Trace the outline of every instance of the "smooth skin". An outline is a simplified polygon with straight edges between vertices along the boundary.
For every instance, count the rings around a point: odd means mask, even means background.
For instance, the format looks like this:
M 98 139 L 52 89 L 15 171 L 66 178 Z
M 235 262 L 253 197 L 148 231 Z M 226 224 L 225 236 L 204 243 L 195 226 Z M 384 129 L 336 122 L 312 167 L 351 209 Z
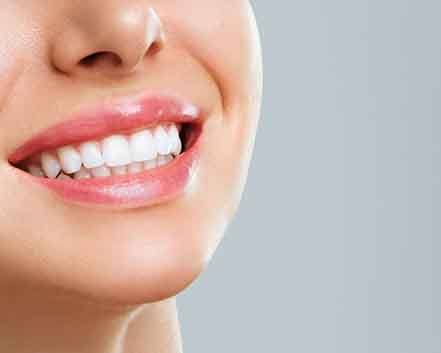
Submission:
M 182 351 L 174 296 L 188 286 L 206 267 L 238 206 L 246 177 L 259 115 L 261 96 L 261 60 L 258 34 L 249 1 L 241 0 L 2 0 L 0 15 L 0 172 L 0 269 L 0 352 L 17 353 L 173 353 Z M 18 179 L 7 157 L 18 147 L 36 134 L 66 119 L 70 113 L 88 104 L 96 104 L 117 97 L 129 96 L 147 90 L 181 94 L 205 109 L 208 117 L 203 136 L 200 167 L 197 176 L 185 194 L 175 200 L 155 206 L 122 211 L 106 211 L 70 204 L 43 188 Z M 151 6 L 162 21 L 165 38 L 160 46 L 146 44 L 146 14 Z M 85 65 L 82 59 L 97 53 L 92 64 Z

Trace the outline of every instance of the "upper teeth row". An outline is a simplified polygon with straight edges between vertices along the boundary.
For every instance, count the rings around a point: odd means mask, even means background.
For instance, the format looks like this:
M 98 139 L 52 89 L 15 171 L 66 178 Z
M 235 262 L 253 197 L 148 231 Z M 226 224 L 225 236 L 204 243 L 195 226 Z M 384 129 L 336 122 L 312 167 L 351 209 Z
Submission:
M 101 142 L 93 141 L 88 141 L 81 144 L 77 147 L 71 146 L 64 146 L 52 152 L 43 152 L 41 155 L 41 167 L 48 178 L 56 178 L 62 170 L 65 174 L 72 174 L 78 172 L 83 166 L 88 169 L 97 168 L 102 166 L 113 167 L 125 166 L 135 162 L 141 162 L 154 160 L 159 156 L 164 156 L 172 154 L 176 156 L 180 154 L 182 149 L 182 145 L 177 126 L 173 124 L 166 127 L 160 125 L 153 129 L 145 129 L 134 133 L 130 135 L 112 135 L 105 138 Z

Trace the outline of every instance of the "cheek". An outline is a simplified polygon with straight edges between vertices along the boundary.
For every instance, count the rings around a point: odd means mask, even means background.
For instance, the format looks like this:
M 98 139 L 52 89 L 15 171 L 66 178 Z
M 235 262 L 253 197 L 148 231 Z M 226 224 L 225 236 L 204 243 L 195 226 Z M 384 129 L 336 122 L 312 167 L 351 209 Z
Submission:
M 0 33 L 2 33 L 0 47 L 0 112 L 4 109 L 4 105 L 11 92 L 13 83 L 15 82 L 21 71 L 23 71 L 23 64 L 19 54 L 19 45 L 13 40 L 12 36 L 19 33 L 11 33 L 9 28 L 16 28 L 17 23 L 9 23 L 10 27 L 2 21 L 4 16 L 0 14 Z M 3 125 L 2 128 L 6 128 Z
M 253 147 L 260 109 L 262 90 L 262 61 L 259 37 L 252 9 L 248 1 L 212 1 L 190 0 L 192 7 L 192 17 L 188 21 L 171 18 L 169 22 L 176 26 L 172 32 L 180 34 L 176 42 L 184 43 L 194 57 L 202 64 L 216 83 L 221 101 L 222 119 L 213 121 L 214 126 L 207 135 L 207 143 L 210 147 L 204 162 L 211 168 L 206 171 L 210 186 L 206 188 L 212 193 L 219 192 L 218 197 L 224 201 L 229 215 L 233 214 L 238 205 L 244 185 Z
M 252 9 L 248 1 L 236 0 L 230 1 L 198 0 L 189 0 L 190 4 L 186 4 L 186 8 L 192 8 L 192 15 L 183 19 L 180 11 L 173 10 L 172 5 L 164 4 L 164 13 L 168 13 L 168 18 L 171 28 L 171 40 L 175 39 L 175 44 L 184 46 L 203 65 L 217 83 L 225 110 L 233 109 L 251 99 L 256 102 L 260 101 L 262 85 L 261 80 L 261 51 L 258 33 Z M 180 8 L 182 4 L 178 5 L 174 3 L 173 6 Z

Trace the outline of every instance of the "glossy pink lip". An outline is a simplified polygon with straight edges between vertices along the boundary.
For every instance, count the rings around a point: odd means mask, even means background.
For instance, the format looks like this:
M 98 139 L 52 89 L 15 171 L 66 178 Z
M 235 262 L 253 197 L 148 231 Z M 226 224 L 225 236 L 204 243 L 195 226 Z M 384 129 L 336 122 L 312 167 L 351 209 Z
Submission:
M 192 123 L 187 139 L 184 153 L 165 166 L 143 172 L 138 174 L 81 180 L 64 180 L 41 178 L 35 177 L 19 169 L 15 169 L 21 177 L 45 186 L 66 200 L 79 204 L 101 206 L 105 208 L 130 208 L 147 206 L 171 200 L 183 192 L 194 178 L 198 163 L 200 147 L 199 138 L 202 132 L 202 111 L 194 105 L 172 96 L 166 95 L 145 95 L 141 97 L 128 99 L 114 103 L 108 103 L 81 111 L 65 122 L 55 125 L 26 142 L 14 152 L 8 159 L 11 164 L 16 164 L 40 152 L 62 146 L 95 139 L 115 133 L 121 133 L 143 127 L 155 125 L 161 122 Z

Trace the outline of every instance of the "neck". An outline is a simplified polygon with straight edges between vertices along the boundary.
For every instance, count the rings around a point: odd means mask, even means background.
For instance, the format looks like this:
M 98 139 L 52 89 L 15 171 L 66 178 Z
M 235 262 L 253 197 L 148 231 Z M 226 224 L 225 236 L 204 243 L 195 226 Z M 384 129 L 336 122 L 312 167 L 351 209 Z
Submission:
M 14 293 L 10 290 L 1 292 L 0 303 L 0 311 L 2 315 L 0 322 L 0 352 L 17 353 L 33 353 L 37 352 L 54 353 L 148 353 L 153 352 L 174 353 L 182 353 L 179 327 L 175 300 L 171 299 L 158 303 L 135 306 L 109 306 L 67 295 L 49 295 L 32 291 Z

